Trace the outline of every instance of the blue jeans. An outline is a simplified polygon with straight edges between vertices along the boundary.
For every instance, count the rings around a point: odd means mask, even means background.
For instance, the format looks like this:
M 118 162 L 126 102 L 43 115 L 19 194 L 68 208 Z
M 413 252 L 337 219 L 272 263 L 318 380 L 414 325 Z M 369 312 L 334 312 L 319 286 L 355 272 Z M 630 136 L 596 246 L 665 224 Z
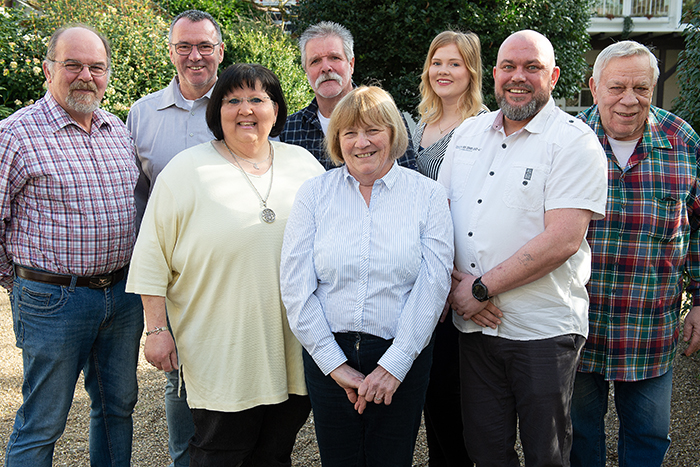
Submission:
M 168 442 L 169 452 L 173 461 L 168 467 L 189 467 L 189 442 L 193 435 L 195 430 L 191 412 L 187 402 L 185 382 L 183 381 L 179 396 L 178 394 L 178 376 L 179 370 L 174 370 L 166 373 L 167 379 L 165 390 L 165 407 L 169 438 Z
M 17 346 L 22 349 L 24 371 L 23 402 L 16 415 L 13 431 L 7 445 L 5 465 L 9 467 L 51 467 L 55 442 L 64 431 L 79 373 L 84 372 L 86 390 L 91 400 L 90 423 L 90 461 L 92 466 L 111 467 L 130 465 L 133 427 L 132 414 L 137 398 L 136 370 L 140 339 L 143 329 L 143 312 L 139 296 L 125 293 L 126 279 L 106 289 L 90 289 L 86 287 L 64 287 L 15 278 L 11 300 Z
M 415 360 L 410 370 L 396 391 L 390 405 L 369 403 L 362 415 L 358 414 L 348 399 L 345 391 L 329 376 L 324 376 L 307 351 L 303 353 L 306 382 L 313 410 L 316 434 L 323 467 L 411 467 L 414 447 L 421 420 L 421 415 L 428 383 L 434 338 Z M 362 333 L 336 333 L 335 338 L 348 359 L 347 364 L 366 375 L 375 369 L 378 361 L 393 341 Z
M 670 444 L 669 432 L 672 385 L 672 368 L 666 373 L 659 377 L 632 382 L 614 381 L 615 404 L 619 420 L 618 454 L 620 467 L 657 467 L 661 465 Z M 608 408 L 608 393 L 609 383 L 601 374 L 577 372 L 572 405 L 572 418 L 574 434 L 571 462 L 571 467 L 604 467 L 606 463 L 605 429 L 604 418 Z

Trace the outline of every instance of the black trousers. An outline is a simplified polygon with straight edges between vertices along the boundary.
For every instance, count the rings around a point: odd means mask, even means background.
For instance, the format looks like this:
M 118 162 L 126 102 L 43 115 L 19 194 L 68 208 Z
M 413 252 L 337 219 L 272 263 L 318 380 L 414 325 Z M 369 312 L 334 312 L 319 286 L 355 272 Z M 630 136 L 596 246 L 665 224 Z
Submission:
M 469 456 L 464 444 L 460 389 L 459 358 L 459 348 L 458 343 L 460 331 L 453 325 L 450 312 L 445 322 L 437 324 L 430 379 L 424 409 L 424 416 L 429 454 L 429 467 L 473 467 L 473 463 Z
M 189 447 L 190 467 L 291 467 L 291 454 L 297 434 L 306 421 L 311 407 L 308 396 L 290 395 L 288 400 L 279 404 L 259 406 L 239 412 L 219 412 L 202 409 L 192 409 L 195 432 Z

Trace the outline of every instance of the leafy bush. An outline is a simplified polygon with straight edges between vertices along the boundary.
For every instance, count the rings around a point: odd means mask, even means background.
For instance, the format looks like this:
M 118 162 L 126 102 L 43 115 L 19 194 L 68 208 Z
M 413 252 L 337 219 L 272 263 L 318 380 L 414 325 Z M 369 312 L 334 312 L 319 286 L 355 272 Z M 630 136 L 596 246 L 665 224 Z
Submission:
M 441 31 L 451 28 L 474 32 L 479 35 L 482 43 L 482 58 L 484 70 L 483 90 L 486 103 L 491 109 L 496 107 L 493 91 L 492 71 L 500 44 L 512 32 L 526 28 L 537 30 L 549 38 L 553 45 L 562 74 L 554 93 L 555 97 L 571 96 L 577 93 L 587 67 L 583 55 L 590 47 L 586 28 L 590 17 L 589 0 L 486 0 L 471 2 L 460 0 L 435 1 L 417 0 L 300 0 L 296 13 L 295 27 L 300 32 L 310 25 L 325 20 L 342 23 L 352 32 L 355 39 L 355 81 L 362 83 L 376 79 L 390 92 L 402 110 L 413 111 L 418 103 L 418 87 L 420 74 L 431 40 Z
M 684 50 L 679 54 L 678 73 L 679 97 L 674 100 L 674 112 L 693 126 L 696 131 L 700 133 L 700 95 L 698 91 L 700 87 L 700 1 L 687 14 L 685 20 L 689 25 L 683 33 L 686 45 Z
M 141 97 L 167 86 L 176 72 L 169 60 L 167 34 L 172 14 L 180 13 L 175 8 L 204 10 L 221 20 L 226 48 L 224 66 L 237 62 L 261 63 L 271 69 L 279 76 L 288 99 L 290 110 L 297 110 L 309 103 L 310 88 L 299 62 L 298 48 L 291 38 L 249 6 L 246 1 L 200 0 L 162 0 L 168 11 L 148 0 L 38 0 L 41 11 L 13 9 L 0 9 L 0 119 L 42 97 L 45 92 L 44 83 L 45 79 L 41 67 L 48 39 L 55 29 L 66 24 L 79 22 L 92 26 L 110 39 L 112 47 L 112 75 L 102 103 L 103 108 L 125 119 L 131 104 Z M 242 11 L 259 19 L 248 19 L 238 16 Z
M 253 21 L 240 19 L 238 23 L 229 28 L 225 38 L 226 43 L 225 56 L 223 66 L 227 66 L 234 63 L 258 63 L 272 70 L 278 77 L 285 95 L 290 114 L 306 106 L 313 98 L 313 92 L 309 84 L 304 71 L 300 65 L 300 53 L 297 44 L 278 27 L 268 21 Z
M 8 12 L 7 37 L 14 37 L 15 47 L 10 49 L 10 60 L 5 66 L 13 67 L 12 60 L 16 63 L 17 72 L 11 81 L 0 83 L 7 91 L 10 102 L 4 104 L 14 110 L 42 97 L 44 77 L 38 73 L 45 53 L 47 40 L 56 28 L 71 23 L 79 22 L 92 26 L 110 39 L 112 50 L 112 75 L 102 103 L 103 108 L 125 119 L 131 104 L 140 97 L 163 87 L 172 79 L 174 70 L 168 58 L 166 37 L 168 25 L 157 13 L 153 4 L 146 0 L 83 0 L 79 2 L 68 0 L 42 0 L 39 4 L 43 11 L 22 13 L 18 10 Z M 27 65 L 23 68 L 18 59 Z
M 286 97 L 290 113 L 305 107 L 314 96 L 300 63 L 300 54 L 296 42 L 276 25 L 271 20 L 265 13 L 251 6 L 251 2 L 244 0 L 159 0 L 161 6 L 174 16 L 188 9 L 197 9 L 208 12 L 220 23 L 225 44 L 225 55 L 221 66 L 222 70 L 234 63 L 258 63 L 272 70 L 279 78 Z
M 45 80 L 42 68 L 42 61 L 45 54 L 47 37 L 43 31 L 37 31 L 21 10 L 0 7 L 0 118 L 4 118 L 19 108 L 32 103 L 44 94 L 43 85 Z

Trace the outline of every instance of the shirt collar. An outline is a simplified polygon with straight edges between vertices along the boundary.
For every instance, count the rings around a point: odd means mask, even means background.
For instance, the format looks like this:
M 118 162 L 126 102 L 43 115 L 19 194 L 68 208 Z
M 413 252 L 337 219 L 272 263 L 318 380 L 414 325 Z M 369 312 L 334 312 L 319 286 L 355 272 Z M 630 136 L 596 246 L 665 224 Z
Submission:
M 384 176 L 379 179 L 388 189 L 391 189 L 396 183 L 400 174 L 400 171 L 397 160 L 394 160 L 390 169 Z M 354 184 L 359 184 L 356 178 L 352 176 L 349 172 L 347 168 L 347 164 L 345 164 L 338 169 L 343 170 L 343 177 L 350 182 Z
M 157 110 L 163 110 L 169 107 L 174 106 L 187 111 L 190 111 L 190 106 L 182 95 L 179 86 L 179 79 L 177 75 L 171 80 L 169 85 L 165 88 L 160 100 Z M 197 100 L 206 98 L 209 99 L 215 86 L 213 84 L 206 94 Z
M 650 153 L 654 148 L 673 149 L 666 135 L 662 130 L 656 115 L 657 108 L 652 105 L 646 120 L 641 142 L 634 153 L 641 151 L 645 156 Z M 600 113 L 596 104 L 588 110 L 579 115 L 593 129 L 602 145 L 605 148 L 608 143 L 607 138 L 600 119 Z
M 537 113 L 521 130 L 526 130 L 530 133 L 538 134 L 544 132 L 548 125 L 549 117 L 556 107 L 553 99 L 551 95 L 548 101 L 543 108 L 540 109 Z M 494 131 L 499 131 L 503 130 L 504 124 L 504 116 L 502 110 L 499 110 L 496 115 L 491 127 Z
M 45 95 L 45 100 L 47 108 L 46 113 L 48 117 L 49 126 L 54 133 L 61 129 L 70 125 L 74 125 L 84 131 L 84 130 L 56 100 L 49 90 Z M 98 128 L 102 128 L 103 125 L 110 126 L 110 122 L 106 119 L 105 111 L 98 108 L 93 112 L 91 126 Z

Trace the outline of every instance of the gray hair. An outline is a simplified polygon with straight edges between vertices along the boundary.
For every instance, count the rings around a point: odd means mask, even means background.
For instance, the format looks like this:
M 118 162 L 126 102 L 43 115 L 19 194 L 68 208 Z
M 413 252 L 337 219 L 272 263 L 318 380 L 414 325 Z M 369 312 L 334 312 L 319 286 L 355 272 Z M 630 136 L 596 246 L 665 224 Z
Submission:
M 593 79 L 597 86 L 600 82 L 600 78 L 603 70 L 609 63 L 612 59 L 628 57 L 637 55 L 646 56 L 649 60 L 649 65 L 653 75 L 653 85 L 657 82 L 659 75 L 658 61 L 654 54 L 645 46 L 635 41 L 628 40 L 615 43 L 605 48 L 596 58 L 593 69 Z
M 337 23 L 328 21 L 324 21 L 311 26 L 304 31 L 299 40 L 299 45 L 301 53 L 301 60 L 303 68 L 306 69 L 306 52 L 305 47 L 309 40 L 319 38 L 324 38 L 334 36 L 340 38 L 343 44 L 343 48 L 345 53 L 346 59 L 350 62 L 354 57 L 354 40 L 350 31 L 345 27 Z
M 70 23 L 54 31 L 47 44 L 47 51 L 44 60 L 48 65 L 50 70 L 53 70 L 53 64 L 56 57 L 56 47 L 61 35 L 69 29 L 78 28 L 87 30 L 99 37 L 105 49 L 107 62 L 108 78 L 111 71 L 111 46 L 109 40 L 102 34 L 100 32 L 89 26 L 81 23 Z
M 222 35 L 220 26 L 214 18 L 208 13 L 203 11 L 197 10 L 186 10 L 175 17 L 171 23 L 169 30 L 168 40 L 172 43 L 172 38 L 174 26 L 180 19 L 185 18 L 193 22 L 197 22 L 201 21 L 206 20 L 210 21 L 214 26 L 216 30 L 217 36 L 217 42 L 222 42 Z

